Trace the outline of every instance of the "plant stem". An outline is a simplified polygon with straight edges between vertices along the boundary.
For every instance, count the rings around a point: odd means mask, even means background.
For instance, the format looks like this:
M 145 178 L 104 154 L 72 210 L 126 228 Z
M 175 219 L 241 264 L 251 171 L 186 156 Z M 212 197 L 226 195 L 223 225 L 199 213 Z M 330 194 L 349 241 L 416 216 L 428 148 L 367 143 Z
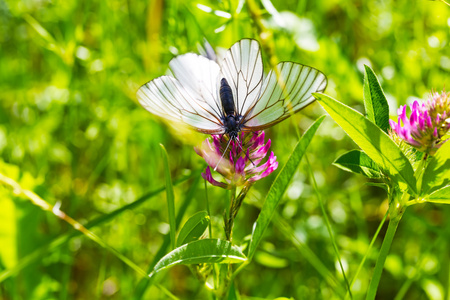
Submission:
M 231 191 L 229 210 L 225 212 L 224 219 L 224 223 L 225 232 L 227 240 L 231 242 L 232 237 L 232 233 L 234 221 L 246 195 L 250 188 L 251 188 L 252 184 L 246 184 L 239 193 L 239 194 L 236 198 L 236 187 L 233 187 Z M 230 284 L 233 280 L 235 276 L 233 272 L 232 264 L 228 264 L 227 269 L 226 275 L 222 275 L 225 273 L 223 265 L 221 268 L 221 273 L 220 278 L 221 286 L 217 289 L 218 293 L 218 298 L 223 299 L 226 297 L 229 292 Z
M 231 241 L 234 222 L 234 221 L 246 195 L 252 184 L 246 184 L 242 189 L 237 197 L 236 196 L 236 187 L 234 187 L 231 191 L 230 201 L 229 206 L 229 210 L 225 212 L 224 217 L 224 225 L 225 229 L 226 237 L 228 241 Z
M 226 239 L 231 242 L 233 225 L 234 221 L 235 214 L 234 213 L 235 209 L 236 195 L 236 188 L 234 185 L 230 192 L 230 198 L 228 211 L 225 211 L 224 216 L 224 228 Z M 219 284 L 217 286 L 216 291 L 216 295 L 218 299 L 225 299 L 226 297 L 230 280 L 231 264 L 225 265 L 221 264 L 219 265 L 218 280 Z
M 209 206 L 209 201 L 207 187 L 207 182 L 208 181 L 204 180 L 205 188 L 206 206 L 206 208 L 208 215 L 210 218 L 211 219 L 210 207 Z M 208 225 L 209 238 L 212 238 L 212 226 L 210 221 Z
M 375 299 L 378 287 L 384 267 L 386 260 L 388 254 L 395 234 L 399 223 L 403 214 L 404 210 L 400 209 L 398 214 L 393 218 L 389 222 L 388 228 L 382 244 L 382 246 L 377 259 L 371 282 L 370 281 L 368 292 L 365 300 L 371 300 Z M 393 206 L 396 202 L 392 202 L 390 207 L 390 211 L 395 210 L 399 208 Z M 391 218 L 392 216 L 391 212 L 390 212 Z
M 231 241 L 233 224 L 234 223 L 233 212 L 233 208 L 235 204 L 236 196 L 236 187 L 234 186 L 230 192 L 230 195 L 229 208 L 227 212 L 225 212 L 224 219 L 224 226 L 226 238 L 229 241 Z

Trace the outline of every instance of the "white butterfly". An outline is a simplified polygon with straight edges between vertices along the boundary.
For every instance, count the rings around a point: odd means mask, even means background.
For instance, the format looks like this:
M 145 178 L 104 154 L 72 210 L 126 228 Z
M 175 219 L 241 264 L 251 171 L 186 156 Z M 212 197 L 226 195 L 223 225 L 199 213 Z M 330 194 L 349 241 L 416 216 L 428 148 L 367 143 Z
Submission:
M 277 65 L 277 72 L 271 71 L 265 79 L 259 43 L 255 40 L 249 39 L 242 39 L 234 44 L 227 52 L 221 66 L 214 61 L 193 53 L 189 53 L 173 58 L 169 64 L 174 76 L 162 76 L 145 84 L 138 90 L 137 95 L 140 104 L 148 111 L 169 120 L 184 122 L 196 130 L 204 133 L 217 135 L 228 134 L 231 139 L 235 139 L 241 131 L 253 131 L 262 130 L 275 124 L 285 119 L 314 101 L 313 92 L 323 92 L 327 84 L 327 80 L 324 74 L 311 67 L 292 62 L 282 62 Z

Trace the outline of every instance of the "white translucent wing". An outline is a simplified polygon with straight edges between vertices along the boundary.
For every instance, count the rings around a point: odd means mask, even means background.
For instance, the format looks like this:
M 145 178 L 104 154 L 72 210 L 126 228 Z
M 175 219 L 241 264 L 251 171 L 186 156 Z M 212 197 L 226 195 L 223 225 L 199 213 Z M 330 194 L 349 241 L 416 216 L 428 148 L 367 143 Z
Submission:
M 272 70 L 266 79 L 262 87 L 260 96 L 243 115 L 244 119 L 244 126 L 243 130 L 261 130 L 271 126 L 287 118 L 292 114 L 300 110 L 315 100 L 311 93 L 318 92 L 323 92 L 327 84 L 327 80 L 324 74 L 317 70 L 311 67 L 291 62 L 282 62 L 277 65 L 279 76 Z
M 226 79 L 231 88 L 235 104 L 235 110 L 239 116 L 240 115 L 251 107 L 257 99 L 261 90 L 263 78 L 263 66 L 259 44 L 256 40 L 244 39 L 236 43 L 227 51 L 221 67 L 221 72 Z
M 219 77 L 220 67 L 216 62 L 202 56 L 192 53 L 188 53 L 174 58 L 170 61 L 169 65 L 175 77 L 183 87 L 189 90 L 196 101 L 219 117 L 222 115 L 221 103 L 218 95 L 217 84 L 220 81 Z
M 191 90 L 186 88 L 178 81 L 174 78 L 169 76 L 162 76 L 151 81 L 143 85 L 137 92 L 137 97 L 141 105 L 150 112 L 167 119 L 173 121 L 183 122 L 191 126 L 198 131 L 209 134 L 224 134 L 223 126 L 219 116 L 215 114 L 205 102 L 197 99 L 198 95 Z

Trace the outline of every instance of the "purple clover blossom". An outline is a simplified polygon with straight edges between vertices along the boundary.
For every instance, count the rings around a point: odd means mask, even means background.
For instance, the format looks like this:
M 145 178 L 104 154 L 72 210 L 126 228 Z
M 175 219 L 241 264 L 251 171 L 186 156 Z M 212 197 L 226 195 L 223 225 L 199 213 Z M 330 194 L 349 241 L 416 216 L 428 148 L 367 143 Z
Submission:
M 440 94 L 436 92 L 430 94 L 429 100 L 425 103 L 429 111 L 430 116 L 437 126 L 438 132 L 439 137 L 445 137 L 449 133 L 450 125 L 450 93 L 445 93 L 444 91 Z
M 265 135 L 263 130 L 251 133 L 241 133 L 238 139 L 229 141 L 229 137 L 225 135 L 214 135 L 203 142 L 201 147 L 194 147 L 197 154 L 206 160 L 208 166 L 203 174 L 202 172 L 202 177 L 213 185 L 228 189 L 239 186 L 252 184 L 256 181 L 267 176 L 277 169 L 278 165 L 276 157 L 272 151 L 266 162 L 260 164 L 266 156 L 269 150 L 271 143 L 270 139 L 265 143 Z M 215 169 L 219 173 L 224 177 L 225 182 L 220 182 L 215 180 L 212 175 L 211 168 Z M 228 143 L 230 144 L 226 150 Z
M 417 100 L 410 106 L 411 110 L 411 114 L 409 119 L 406 114 L 406 105 L 402 106 L 398 109 L 398 122 L 390 121 L 390 125 L 394 133 L 396 134 L 407 143 L 421 151 L 433 155 L 442 144 L 447 141 L 450 127 L 450 93 L 443 92 L 440 94 L 436 92 L 430 95 L 429 100 L 420 104 Z

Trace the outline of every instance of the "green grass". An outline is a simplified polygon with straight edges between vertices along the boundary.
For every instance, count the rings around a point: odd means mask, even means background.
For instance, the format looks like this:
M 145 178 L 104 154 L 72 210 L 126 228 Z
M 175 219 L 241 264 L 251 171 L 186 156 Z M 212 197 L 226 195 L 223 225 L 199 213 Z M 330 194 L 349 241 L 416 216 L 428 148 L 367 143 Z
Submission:
M 196 212 L 206 209 L 205 185 L 197 181 L 206 163 L 192 150 L 207 136 L 168 124 L 145 111 L 137 102 L 135 92 L 140 85 L 165 73 L 172 56 L 195 51 L 205 36 L 214 47 L 228 48 L 237 40 L 246 37 L 261 39 L 245 6 L 237 14 L 238 0 L 222 1 L 29 1 L 0 1 L 0 172 L 19 182 L 23 188 L 32 190 L 51 205 L 61 202 L 61 210 L 91 230 L 103 242 L 147 272 L 169 249 L 169 219 L 165 191 L 165 166 L 161 157 L 160 143 L 167 149 L 174 193 L 177 228 Z M 236 276 L 235 287 L 243 299 L 287 297 L 298 299 L 341 299 L 347 290 L 335 249 L 336 245 L 347 278 L 352 287 L 353 299 L 364 299 L 387 225 L 383 227 L 372 248 L 370 243 L 387 210 L 387 197 L 382 189 L 366 185 L 363 177 L 345 172 L 332 165 L 336 158 L 356 146 L 330 118 L 326 118 L 313 139 L 306 153 L 310 165 L 302 160 L 250 264 Z M 285 24 L 278 23 L 273 11 L 262 13 L 278 61 L 289 60 L 313 66 L 324 72 L 329 80 L 327 94 L 362 112 L 364 64 L 370 64 L 388 98 L 392 116 L 397 107 L 415 97 L 424 98 L 433 89 L 440 90 L 449 85 L 450 71 L 450 7 L 439 1 L 386 0 L 382 1 L 290 1 L 272 1 Z M 208 299 L 208 293 L 186 266 L 176 266 L 152 284 L 117 256 L 79 233 L 52 213 L 44 211 L 0 185 L 0 299 L 127 299 L 131 295 L 145 299 L 166 299 L 169 293 L 181 299 Z M 390 250 L 378 291 L 378 299 L 450 299 L 449 207 L 445 205 L 419 204 L 410 207 L 403 217 Z M 285 163 L 298 141 L 297 130 L 303 132 L 324 112 L 319 104 L 315 104 L 265 132 L 281 166 Z M 276 173 L 252 186 L 235 221 L 233 243 L 245 245 Z M 224 239 L 222 216 L 229 193 L 219 188 L 207 186 L 212 235 Z M 197 3 L 231 13 L 232 19 L 228 19 L 200 10 Z M 329 220 L 322 213 L 318 190 Z M 268 69 L 268 53 L 263 51 L 263 59 Z M 334 236 L 333 242 L 327 229 L 328 220 Z M 353 279 L 363 258 L 365 263 Z M 152 191 L 160 191 L 149 198 L 145 197 Z M 310 167 L 317 185 L 311 180 Z M 191 178 L 180 183 L 176 179 Z

